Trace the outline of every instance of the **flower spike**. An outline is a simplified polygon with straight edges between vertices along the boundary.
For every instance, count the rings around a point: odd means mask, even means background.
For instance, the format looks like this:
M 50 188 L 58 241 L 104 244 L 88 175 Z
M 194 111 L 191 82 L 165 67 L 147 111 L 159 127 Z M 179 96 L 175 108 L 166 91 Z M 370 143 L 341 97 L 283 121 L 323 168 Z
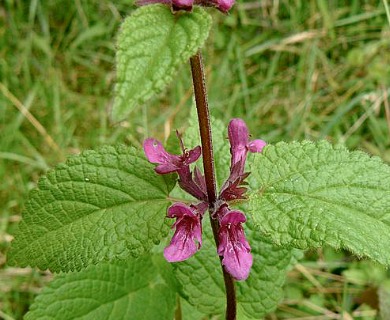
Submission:
M 230 210 L 228 202 L 245 198 L 246 186 L 245 180 L 250 173 L 245 171 L 245 163 L 248 152 L 261 152 L 266 144 L 263 140 L 257 140 L 249 141 L 249 131 L 244 121 L 240 119 L 231 119 L 228 128 L 228 135 L 231 146 L 230 150 L 231 156 L 230 175 L 223 185 L 215 202 L 210 203 L 207 196 L 205 177 L 196 166 L 192 172 L 189 165 L 198 160 L 201 155 L 200 145 L 190 150 L 186 149 L 180 134 L 176 132 L 179 139 L 182 155 L 176 155 L 168 153 L 160 142 L 151 138 L 145 140 L 143 145 L 146 156 L 150 162 L 158 164 L 155 169 L 156 173 L 163 174 L 175 172 L 179 175 L 178 183 L 182 189 L 200 201 L 198 204 L 187 205 L 179 202 L 172 205 L 168 210 L 167 217 L 177 219 L 172 227 L 175 231 L 170 243 L 164 250 L 164 256 L 168 262 L 178 262 L 188 259 L 198 251 L 202 244 L 202 219 L 205 212 L 209 207 L 213 207 L 211 219 L 218 221 L 219 227 L 217 252 L 222 258 L 222 264 L 226 272 L 237 280 L 245 280 L 249 275 L 253 262 L 250 246 L 246 238 L 242 224 L 246 222 L 246 218 L 243 212 L 236 210 Z

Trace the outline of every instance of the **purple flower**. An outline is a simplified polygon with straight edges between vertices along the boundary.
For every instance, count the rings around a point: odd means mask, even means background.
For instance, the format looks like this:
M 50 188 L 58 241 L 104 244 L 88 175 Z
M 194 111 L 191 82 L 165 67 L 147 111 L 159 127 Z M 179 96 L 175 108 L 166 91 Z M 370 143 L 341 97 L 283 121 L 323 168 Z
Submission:
M 228 135 L 231 146 L 230 150 L 232 158 L 231 157 L 230 175 L 223 185 L 221 189 L 219 198 L 226 201 L 241 199 L 245 199 L 244 195 L 247 189 L 243 187 L 245 178 L 250 174 L 244 172 L 246 159 L 248 151 L 251 152 L 261 152 L 266 144 L 263 140 L 257 140 L 249 141 L 249 131 L 244 121 L 237 118 L 230 121 L 228 129 Z
M 231 162 L 231 169 L 237 164 L 239 164 L 239 171 L 241 174 L 244 172 L 244 168 L 247 154 L 248 151 L 253 153 L 257 152 L 261 152 L 266 144 L 266 142 L 262 140 L 257 140 L 249 141 L 249 132 L 247 127 L 245 123 L 242 119 L 237 118 L 231 120 L 228 127 L 228 135 L 231 146 L 231 149 L 230 149 L 232 157 Z
M 182 189 L 196 198 L 202 201 L 208 200 L 204 178 L 198 169 L 195 168 L 195 179 L 193 179 L 193 175 L 190 169 L 189 165 L 197 160 L 201 154 L 201 148 L 198 146 L 191 150 L 187 151 L 184 146 L 179 134 L 178 135 L 182 151 L 182 155 L 174 155 L 167 152 L 159 141 L 152 138 L 146 139 L 143 146 L 146 156 L 150 162 L 159 164 L 155 169 L 156 172 L 160 174 L 165 174 L 175 172 L 179 173 L 179 184 Z
M 220 220 L 220 228 L 218 236 L 219 238 L 218 254 L 223 257 L 222 262 L 226 271 L 230 274 L 237 280 L 244 280 L 248 277 L 253 261 L 252 255 L 250 252 L 251 249 L 245 235 L 241 224 L 246 221 L 246 216 L 240 211 L 236 210 L 230 211 L 226 206 L 223 211 L 227 211 Z
M 183 10 L 188 11 L 192 11 L 193 5 L 197 5 L 205 7 L 212 7 L 216 8 L 222 12 L 227 13 L 235 3 L 235 0 L 136 0 L 136 4 L 140 6 L 154 4 L 159 3 L 163 4 L 170 5 L 173 11 Z
M 183 155 L 174 155 L 167 152 L 162 145 L 157 139 L 149 138 L 144 141 L 143 147 L 147 158 L 151 163 L 159 164 L 155 169 L 156 172 L 160 174 L 165 174 L 175 172 L 188 168 L 189 165 L 194 162 L 200 157 L 201 153 L 201 148 L 202 147 L 198 146 L 188 151 L 183 149 Z
M 172 228 L 177 228 L 171 240 L 170 244 L 164 250 L 164 256 L 168 262 L 176 262 L 185 260 L 195 254 L 202 244 L 202 236 L 201 238 L 202 231 L 201 220 L 204 213 L 207 208 L 207 204 L 202 203 L 197 206 L 188 206 L 182 203 L 174 203 L 168 210 L 167 216 L 170 218 L 175 218 L 177 219 Z

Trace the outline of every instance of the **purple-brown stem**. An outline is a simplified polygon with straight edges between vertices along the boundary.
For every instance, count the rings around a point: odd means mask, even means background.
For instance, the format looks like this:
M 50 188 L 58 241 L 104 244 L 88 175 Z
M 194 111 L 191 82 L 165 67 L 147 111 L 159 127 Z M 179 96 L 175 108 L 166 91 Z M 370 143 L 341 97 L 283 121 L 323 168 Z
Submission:
M 202 58 L 199 51 L 197 54 L 190 58 L 191 69 L 198 117 L 202 148 L 203 163 L 207 192 L 210 214 L 210 221 L 212 228 L 215 242 L 217 247 L 219 243 L 218 238 L 219 225 L 218 220 L 211 218 L 217 196 L 213 152 L 210 118 L 207 97 L 207 92 L 205 84 L 205 78 Z M 228 320 L 236 320 L 236 298 L 234 281 L 230 274 L 226 272 L 221 264 L 223 273 L 227 299 L 226 318 Z

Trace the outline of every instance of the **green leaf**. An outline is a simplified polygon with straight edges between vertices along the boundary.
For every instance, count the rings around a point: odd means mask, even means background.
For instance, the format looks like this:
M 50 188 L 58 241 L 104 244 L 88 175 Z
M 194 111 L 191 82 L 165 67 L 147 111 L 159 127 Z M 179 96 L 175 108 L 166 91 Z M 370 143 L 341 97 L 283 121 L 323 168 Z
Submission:
M 142 319 L 173 319 L 176 301 L 176 291 L 164 279 L 161 275 L 161 270 L 172 273 L 170 264 L 160 259 L 153 259 L 149 256 L 133 259 L 126 262 L 104 263 L 89 267 L 80 272 L 57 275 L 53 281 L 49 284 L 35 300 L 30 310 L 25 316 L 25 320 L 72 319 L 89 319 L 93 320 Z
M 267 146 L 262 153 L 252 157 L 251 174 L 248 180 L 252 191 L 248 207 L 258 230 L 268 235 L 276 244 L 293 246 L 303 249 L 320 246 L 327 244 L 335 248 L 346 248 L 358 256 L 365 256 L 385 265 L 390 265 L 390 167 L 386 165 L 378 158 L 373 158 L 361 152 L 350 152 L 343 147 L 334 147 L 324 141 L 315 143 L 307 142 L 279 143 L 274 146 Z
M 38 187 L 31 194 L 9 254 L 9 263 L 21 266 L 36 266 L 42 269 L 48 268 L 54 272 L 76 270 L 104 260 L 126 259 L 130 256 L 138 256 L 147 251 L 168 233 L 169 228 L 165 222 L 166 209 L 170 203 L 167 199 L 168 194 L 175 184 L 171 177 L 158 175 L 154 172 L 153 167 L 146 159 L 142 152 L 125 146 L 104 147 L 96 151 L 85 151 L 81 155 L 72 157 L 64 164 L 58 166 L 39 181 Z
M 167 6 L 159 5 L 148 5 L 138 9 L 124 21 L 118 37 L 117 56 L 117 83 L 115 89 L 115 99 L 113 109 L 113 119 L 121 120 L 132 111 L 136 105 L 142 104 L 155 94 L 159 93 L 171 82 L 176 71 L 180 65 L 184 63 L 202 47 L 208 35 L 211 25 L 211 16 L 201 8 L 196 8 L 190 13 L 181 12 L 173 14 Z
M 270 243 L 269 239 L 259 235 L 258 231 L 254 231 L 251 223 L 245 223 L 245 230 L 248 240 L 252 248 L 254 263 L 249 277 L 246 281 L 236 282 L 237 290 L 238 312 L 247 318 L 259 319 L 275 309 L 283 296 L 282 288 L 292 256 L 291 249 L 278 247 Z M 209 223 L 205 220 L 203 232 L 203 245 L 200 251 L 187 261 L 177 263 L 174 268 L 177 279 L 182 285 L 183 296 L 202 313 L 212 315 L 219 315 L 224 313 L 226 301 L 222 272 L 214 241 Z
M 208 316 L 202 313 L 195 307 L 188 303 L 186 299 L 180 298 L 180 306 L 182 318 L 184 320 L 209 320 Z M 217 319 L 212 319 L 215 320 L 219 320 Z

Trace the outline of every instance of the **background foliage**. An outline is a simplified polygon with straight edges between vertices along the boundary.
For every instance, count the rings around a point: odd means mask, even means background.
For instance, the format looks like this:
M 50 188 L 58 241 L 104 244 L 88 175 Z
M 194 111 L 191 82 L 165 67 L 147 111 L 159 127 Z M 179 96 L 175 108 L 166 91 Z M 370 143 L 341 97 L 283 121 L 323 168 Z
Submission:
M 124 123 L 113 125 L 108 114 L 113 102 L 112 95 L 115 78 L 115 36 L 122 19 L 134 9 L 132 1 L 5 0 L 0 5 L 0 305 L 0 319 L 20 319 L 39 290 L 51 277 L 49 273 L 6 267 L 6 253 L 29 191 L 35 187 L 39 176 L 70 154 L 78 154 L 81 150 L 117 142 L 139 147 L 144 137 L 153 136 L 164 139 L 176 128 L 183 128 L 192 105 L 189 66 L 183 66 L 172 86 L 157 99 L 136 108 Z M 382 2 L 366 0 L 331 1 L 319 0 L 260 0 L 239 2 L 227 17 L 212 11 L 214 23 L 205 53 L 211 114 L 227 123 L 230 117 L 241 117 L 246 120 L 253 135 L 270 142 L 325 138 L 334 143 L 341 143 L 352 149 L 360 149 L 390 161 L 390 109 L 388 97 L 390 93 L 390 28 Z M 377 295 L 377 287 L 388 278 L 388 272 L 366 261 L 357 261 L 347 253 L 326 249 L 309 252 L 289 274 L 286 298 L 271 319 L 294 319 L 315 316 L 319 319 L 336 319 L 342 313 L 348 318 L 374 319 L 379 303 L 385 306 L 389 288 L 383 285 Z

